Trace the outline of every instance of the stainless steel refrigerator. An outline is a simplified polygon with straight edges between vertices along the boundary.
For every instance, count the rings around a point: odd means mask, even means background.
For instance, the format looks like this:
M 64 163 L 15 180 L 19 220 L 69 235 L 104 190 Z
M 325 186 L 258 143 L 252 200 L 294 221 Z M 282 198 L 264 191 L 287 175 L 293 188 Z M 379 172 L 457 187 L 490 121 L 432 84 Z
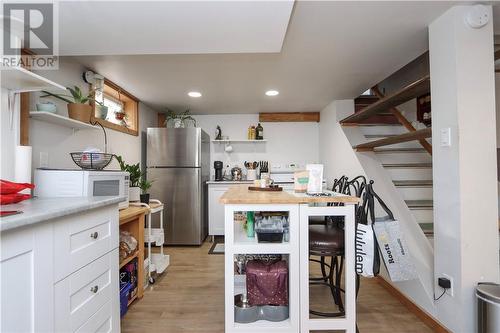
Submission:
M 158 199 L 165 204 L 164 215 L 165 236 L 166 244 L 175 245 L 201 245 L 208 233 L 208 194 L 206 181 L 209 180 L 210 146 L 210 140 L 208 134 L 199 128 L 147 128 L 147 150 L 146 155 L 147 179 L 153 181 L 150 193 L 152 198 Z M 153 215 L 153 225 L 159 225 L 159 217 Z

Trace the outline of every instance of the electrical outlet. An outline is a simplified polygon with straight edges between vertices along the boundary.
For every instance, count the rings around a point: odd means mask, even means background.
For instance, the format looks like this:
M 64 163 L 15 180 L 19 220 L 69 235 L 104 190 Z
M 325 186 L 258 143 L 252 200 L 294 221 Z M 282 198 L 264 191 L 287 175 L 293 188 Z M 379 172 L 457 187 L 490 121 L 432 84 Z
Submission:
M 446 290 L 446 294 L 452 297 L 454 296 L 454 282 L 452 277 L 448 275 L 443 273 L 442 276 L 443 277 L 449 280 L 451 285 L 449 289 Z
M 48 166 L 48 153 L 46 152 L 40 152 L 39 159 L 39 167 L 42 168 L 47 168 Z

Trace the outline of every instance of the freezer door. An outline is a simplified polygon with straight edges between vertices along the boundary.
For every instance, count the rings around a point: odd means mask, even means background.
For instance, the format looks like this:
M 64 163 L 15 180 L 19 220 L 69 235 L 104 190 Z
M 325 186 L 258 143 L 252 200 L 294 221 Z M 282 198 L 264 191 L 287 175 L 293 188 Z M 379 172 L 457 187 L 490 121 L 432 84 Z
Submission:
M 201 167 L 201 128 L 147 128 L 147 167 Z
M 152 197 L 159 200 L 164 203 L 165 207 L 163 211 L 166 243 L 170 245 L 200 245 L 206 237 L 207 228 L 207 224 L 204 212 L 205 208 L 204 186 L 201 180 L 201 168 L 147 168 L 147 178 L 153 182 L 150 192 Z M 153 226 L 159 226 L 159 221 L 158 214 L 153 214 Z

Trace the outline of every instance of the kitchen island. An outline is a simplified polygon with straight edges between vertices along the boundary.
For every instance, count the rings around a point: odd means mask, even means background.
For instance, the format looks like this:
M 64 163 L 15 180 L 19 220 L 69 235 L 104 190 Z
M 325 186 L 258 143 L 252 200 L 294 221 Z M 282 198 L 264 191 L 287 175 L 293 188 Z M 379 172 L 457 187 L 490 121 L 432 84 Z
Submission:
M 219 201 L 225 206 L 225 332 L 308 332 L 314 330 L 344 330 L 349 333 L 355 333 L 356 327 L 355 284 L 355 226 L 354 205 L 359 202 L 358 198 L 330 192 L 330 196 L 311 196 L 290 191 L 274 192 L 264 192 L 248 191 L 248 185 L 231 186 L 222 196 Z M 345 316 L 334 318 L 309 318 L 309 220 L 310 216 L 345 216 Z M 235 274 L 235 256 L 244 254 L 258 255 L 267 254 L 280 254 L 288 262 L 288 319 L 280 321 L 260 320 L 248 323 L 235 322 L 235 295 L 247 292 L 243 275 Z M 237 212 L 285 212 L 289 222 L 289 240 L 277 243 L 259 243 L 256 237 L 247 237 L 242 222 L 234 218 Z M 328 203 L 340 203 L 343 205 L 327 206 Z

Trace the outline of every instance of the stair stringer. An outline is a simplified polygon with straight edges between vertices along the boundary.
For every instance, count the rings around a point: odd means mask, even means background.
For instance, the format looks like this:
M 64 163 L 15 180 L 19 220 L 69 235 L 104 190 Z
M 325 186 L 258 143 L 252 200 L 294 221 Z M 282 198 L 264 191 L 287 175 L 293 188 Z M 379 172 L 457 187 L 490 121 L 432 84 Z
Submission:
M 391 210 L 398 221 L 400 221 L 401 230 L 404 236 L 418 273 L 419 278 L 415 280 L 400 282 L 391 282 L 384 268 L 382 274 L 387 280 L 416 304 L 430 315 L 436 317 L 436 308 L 434 302 L 434 253 L 433 248 L 394 184 L 388 171 L 383 167 L 381 162 L 374 152 L 355 152 L 353 151 L 368 178 L 374 180 L 374 188 Z M 362 132 L 360 127 L 354 126 L 342 126 L 343 131 L 350 144 L 354 146 L 368 141 Z M 337 113 L 337 120 L 345 118 L 346 114 L 341 114 Z

